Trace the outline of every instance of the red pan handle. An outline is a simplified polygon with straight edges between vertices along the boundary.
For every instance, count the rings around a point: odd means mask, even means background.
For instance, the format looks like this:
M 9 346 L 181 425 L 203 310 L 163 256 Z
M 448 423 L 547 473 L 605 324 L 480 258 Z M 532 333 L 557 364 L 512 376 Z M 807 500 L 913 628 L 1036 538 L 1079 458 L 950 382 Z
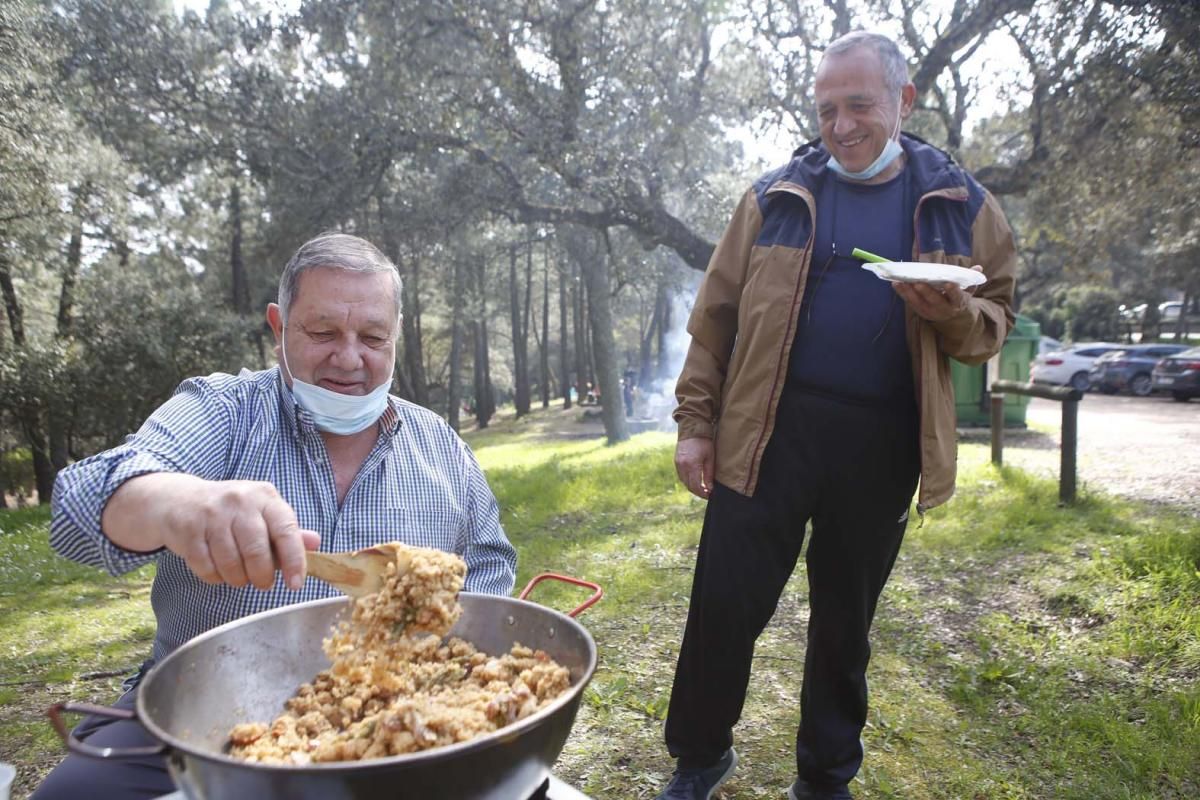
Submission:
M 162 754 L 169 750 L 166 744 L 126 748 L 96 747 L 76 738 L 73 732 L 68 730 L 62 717 L 63 713 L 79 713 L 107 717 L 119 720 L 137 720 L 136 711 L 82 703 L 67 702 L 56 704 L 48 709 L 47 713 L 55 730 L 63 740 L 70 752 L 94 758 L 113 759 Z
M 593 593 L 590 597 L 572 611 L 568 612 L 568 616 L 574 618 L 600 600 L 604 593 L 602 587 L 598 584 L 578 578 L 550 572 L 537 575 L 530 581 L 517 598 L 525 600 L 537 584 L 545 580 L 556 580 L 592 589 Z

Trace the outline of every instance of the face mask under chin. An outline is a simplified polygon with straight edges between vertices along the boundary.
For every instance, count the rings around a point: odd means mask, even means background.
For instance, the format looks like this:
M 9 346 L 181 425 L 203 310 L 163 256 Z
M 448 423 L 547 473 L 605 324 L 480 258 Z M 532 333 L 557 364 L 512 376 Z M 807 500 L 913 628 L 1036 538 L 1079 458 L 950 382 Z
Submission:
M 898 140 L 902 115 L 901 110 L 901 105 L 898 104 L 896 122 L 891 136 L 885 144 L 881 151 L 871 164 L 863 170 L 856 172 L 848 170 L 831 154 L 827 165 L 830 170 L 850 180 L 863 181 L 869 180 L 875 177 L 894 162 L 904 152 Z
M 298 379 L 287 365 L 285 337 L 281 335 L 281 358 L 283 365 L 292 379 L 292 393 L 298 405 L 312 416 L 314 425 L 321 431 L 339 435 L 351 435 L 364 430 L 376 422 L 386 409 L 392 376 L 390 371 L 387 380 L 364 395 L 348 395 L 335 392 Z

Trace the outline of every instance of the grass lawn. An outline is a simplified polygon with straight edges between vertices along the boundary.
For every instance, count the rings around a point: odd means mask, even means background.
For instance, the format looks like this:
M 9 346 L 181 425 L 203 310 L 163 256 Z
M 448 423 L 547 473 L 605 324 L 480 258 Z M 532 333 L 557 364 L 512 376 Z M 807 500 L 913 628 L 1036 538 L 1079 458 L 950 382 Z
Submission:
M 866 763 L 852 788 L 860 799 L 1197 798 L 1200 786 L 1200 521 L 1165 509 L 1086 494 L 1075 508 L 1057 508 L 1055 483 L 987 465 L 987 445 L 963 444 L 958 497 L 912 526 L 876 620 Z M 612 448 L 595 439 L 546 436 L 561 412 L 551 410 L 468 435 L 500 501 L 506 529 L 521 553 L 519 585 L 542 570 L 566 571 L 605 586 L 606 599 L 579 617 L 600 645 L 601 662 L 555 772 L 595 798 L 652 798 L 672 769 L 661 736 L 704 505 L 677 486 L 671 462 L 673 437 L 649 433 Z M 41 714 L 46 705 L 63 698 L 112 701 L 121 680 L 106 674 L 138 664 L 152 637 L 147 571 L 118 581 L 59 559 L 48 550 L 43 510 L 0 513 L 0 759 L 19 764 L 18 799 L 58 759 L 61 749 Z M 794 775 L 793 746 L 807 609 L 802 566 L 759 645 L 743 720 L 734 733 L 742 765 L 723 791 L 723 798 L 782 798 Z M 581 589 L 540 586 L 534 599 L 565 610 L 585 595 Z

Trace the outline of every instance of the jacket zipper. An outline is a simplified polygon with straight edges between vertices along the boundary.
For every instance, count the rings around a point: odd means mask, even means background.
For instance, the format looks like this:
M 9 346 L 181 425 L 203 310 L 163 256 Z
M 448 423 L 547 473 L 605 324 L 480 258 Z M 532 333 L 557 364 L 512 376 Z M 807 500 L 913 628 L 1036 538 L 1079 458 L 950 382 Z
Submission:
M 776 391 L 780 378 L 780 372 L 783 366 L 783 353 L 790 338 L 794 336 L 794 318 L 798 316 L 798 304 L 802 286 L 807 278 L 808 267 L 803 266 L 804 262 L 811 262 L 811 250 L 815 236 L 815 202 L 807 191 L 792 187 L 790 184 L 782 183 L 767 189 L 766 195 L 783 192 L 799 197 L 804 203 L 810 215 L 810 233 L 802 255 L 802 268 L 796 282 L 790 309 L 789 320 L 778 357 L 776 372 L 768 398 L 767 419 L 771 420 L 771 427 L 774 428 L 774 417 L 777 412 L 778 402 Z M 748 494 L 751 485 L 755 484 L 758 472 L 761 466 L 761 456 L 759 452 L 767 432 L 767 426 L 763 425 L 753 451 L 757 457 L 751 459 L 752 468 L 743 487 Z M 771 404 L 775 405 L 774 411 Z

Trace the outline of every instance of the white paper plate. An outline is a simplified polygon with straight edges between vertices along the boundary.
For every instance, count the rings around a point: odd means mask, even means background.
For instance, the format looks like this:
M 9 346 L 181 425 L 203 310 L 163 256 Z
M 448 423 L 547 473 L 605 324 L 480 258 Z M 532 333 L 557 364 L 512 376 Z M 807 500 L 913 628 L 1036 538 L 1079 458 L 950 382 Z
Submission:
M 933 263 L 913 262 L 867 262 L 862 265 L 863 268 L 874 273 L 881 279 L 894 282 L 954 283 L 963 288 L 984 284 L 987 280 L 983 273 L 957 266 Z

